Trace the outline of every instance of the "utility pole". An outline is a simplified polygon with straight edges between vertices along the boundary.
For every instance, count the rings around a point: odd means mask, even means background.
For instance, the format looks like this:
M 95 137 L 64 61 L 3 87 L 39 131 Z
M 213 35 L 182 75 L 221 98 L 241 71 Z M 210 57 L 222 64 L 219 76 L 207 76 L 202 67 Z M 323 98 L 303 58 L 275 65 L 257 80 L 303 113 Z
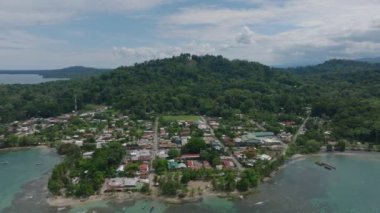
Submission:
M 74 109 L 76 113 L 77 111 L 77 95 L 75 95 L 75 101 L 74 99 L 75 103 L 75 109 Z

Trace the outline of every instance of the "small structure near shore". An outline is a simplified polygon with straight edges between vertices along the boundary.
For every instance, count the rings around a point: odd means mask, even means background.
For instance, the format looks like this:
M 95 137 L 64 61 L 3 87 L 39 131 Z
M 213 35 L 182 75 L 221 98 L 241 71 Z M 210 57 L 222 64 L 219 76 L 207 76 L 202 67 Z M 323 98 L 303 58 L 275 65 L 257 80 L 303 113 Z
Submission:
M 315 164 L 317 164 L 317 165 L 325 168 L 326 169 L 330 170 L 335 169 L 333 170 L 337 169 L 333 166 L 326 163 L 320 162 L 321 161 L 316 161 Z

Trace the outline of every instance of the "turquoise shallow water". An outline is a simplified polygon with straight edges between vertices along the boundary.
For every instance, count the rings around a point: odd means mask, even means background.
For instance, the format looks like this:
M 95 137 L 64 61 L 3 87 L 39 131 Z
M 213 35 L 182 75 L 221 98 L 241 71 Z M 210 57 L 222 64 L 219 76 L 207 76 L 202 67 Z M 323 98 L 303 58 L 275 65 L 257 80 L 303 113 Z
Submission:
M 161 206 L 152 212 L 177 213 L 177 212 L 186 213 L 224 213 L 239 213 L 266 212 L 273 213 L 316 212 L 321 213 L 325 212 L 342 213 L 372 213 L 380 212 L 380 153 L 351 155 L 336 155 L 328 154 L 317 156 L 310 156 L 303 159 L 290 162 L 284 169 L 281 169 L 275 177 L 267 183 L 262 184 L 255 192 L 244 199 L 233 200 L 215 197 L 206 198 L 201 202 L 176 205 L 172 205 L 148 202 L 147 206 Z M 143 209 L 142 201 L 133 203 L 115 204 L 110 203 L 107 207 L 95 208 L 99 212 L 150 212 L 147 209 Z M 336 170 L 327 170 L 314 164 L 318 160 L 336 166 Z
M 303 159 L 290 162 L 278 172 L 276 176 L 267 183 L 261 184 L 255 192 L 243 199 L 234 200 L 215 197 L 208 197 L 197 203 L 190 203 L 174 205 L 167 204 L 156 201 L 148 201 L 142 200 L 131 202 L 117 203 L 104 201 L 87 203 L 71 209 L 65 209 L 60 212 L 80 213 L 93 212 L 94 210 L 99 213 L 148 213 L 153 206 L 153 213 L 249 213 L 268 212 L 272 213 L 309 212 L 365 213 L 380 212 L 380 153 L 371 153 L 370 154 L 348 155 L 336 155 L 328 154 L 317 156 L 309 156 Z M 46 204 L 42 205 L 46 197 L 46 187 L 47 175 L 42 175 L 50 171 L 53 165 L 61 159 L 47 149 L 35 149 L 30 150 L 0 153 L 0 162 L 6 159 L 10 164 L 0 166 L 0 210 L 6 206 L 11 205 L 5 212 L 57 212 L 57 208 L 48 208 Z M 335 166 L 336 170 L 327 170 L 314 164 L 317 160 L 325 162 Z M 39 181 L 33 181 L 25 187 L 21 188 L 21 184 L 42 176 L 46 178 Z M 29 195 L 38 196 L 42 194 L 41 198 L 34 201 L 29 199 Z M 42 166 L 36 166 L 35 162 L 43 162 Z M 16 193 L 18 198 L 12 201 Z
M 380 194 L 380 153 L 374 153 L 372 154 L 362 154 L 353 156 L 328 154 L 320 156 L 311 156 L 303 160 L 291 162 L 285 169 L 281 170 L 275 178 L 269 183 L 260 186 L 258 192 L 244 200 L 236 203 L 241 212 L 249 212 L 248 209 L 253 209 L 258 212 L 343 212 L 361 213 L 363 212 L 380 212 L 380 199 L 378 198 Z M 336 170 L 327 170 L 314 164 L 317 160 L 329 163 L 337 168 Z M 257 205 L 258 202 L 265 202 L 261 205 Z
M 55 152 L 50 149 L 46 148 L 34 148 L 30 149 L 26 149 L 11 151 L 0 151 L 0 211 L 11 205 L 13 198 L 14 200 L 15 195 L 22 192 L 22 186 L 27 183 L 48 174 L 52 169 L 54 165 L 58 163 L 61 159 Z

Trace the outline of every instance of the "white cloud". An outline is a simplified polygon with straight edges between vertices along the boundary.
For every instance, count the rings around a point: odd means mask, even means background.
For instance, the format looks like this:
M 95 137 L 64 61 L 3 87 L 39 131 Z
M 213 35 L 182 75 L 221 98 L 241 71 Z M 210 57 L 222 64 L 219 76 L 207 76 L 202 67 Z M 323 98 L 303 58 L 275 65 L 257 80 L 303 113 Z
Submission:
M 205 42 L 209 42 L 213 44 L 217 52 L 232 58 L 241 58 L 258 61 L 269 64 L 302 63 L 306 61 L 313 62 L 321 61 L 333 57 L 354 58 L 380 51 L 379 46 L 380 0 L 364 0 L 360 1 L 354 0 L 288 0 L 282 1 L 270 0 L 266 1 L 258 0 L 239 0 L 248 3 L 254 3 L 254 7 L 245 9 L 227 8 L 218 6 L 195 7 L 184 9 L 167 17 L 162 22 L 162 33 L 170 38 L 196 39 Z
M 125 47 L 114 47 L 113 50 L 116 55 L 121 57 L 127 59 L 127 64 L 131 64 L 136 61 L 139 62 L 147 60 L 154 59 L 166 58 L 179 55 L 183 53 L 188 53 L 198 55 L 212 54 L 215 53 L 215 49 L 208 43 L 203 43 L 191 42 L 185 44 L 181 46 L 169 46 L 147 47 L 139 47 L 135 48 Z
M 230 58 L 237 58 L 257 61 L 271 65 L 284 64 L 315 63 L 334 57 L 351 58 L 366 57 L 380 53 L 380 0 L 228 0 L 213 3 L 201 2 L 200 6 L 182 7 L 190 4 L 173 4 L 181 7 L 159 12 L 163 16 L 147 20 L 149 28 L 153 25 L 153 29 L 143 29 L 145 34 L 138 38 L 140 43 L 152 43 L 157 45 L 132 46 L 129 41 L 123 45 L 123 39 L 118 38 L 112 43 L 113 32 L 102 32 L 108 40 L 107 44 L 116 48 L 107 47 L 102 43 L 101 47 L 94 52 L 88 49 L 77 51 L 83 47 L 73 47 L 68 37 L 67 43 L 43 36 L 39 37 L 25 32 L 24 27 L 39 25 L 51 25 L 58 27 L 57 23 L 107 14 L 131 14 L 138 15 L 137 11 L 149 9 L 175 0 L 42 0 L 41 0 L 0 0 L 0 53 L 2 60 L 11 65 L 10 59 L 24 57 L 25 66 L 45 63 L 68 64 L 76 63 L 81 64 L 98 66 L 102 62 L 103 66 L 129 64 L 150 59 L 169 57 L 187 52 L 194 54 L 221 54 Z M 223 3 L 227 1 L 233 2 L 239 1 L 247 4 L 247 8 L 227 7 Z M 146 22 L 136 24 L 143 28 Z M 52 50 L 56 47 L 59 52 Z M 38 35 L 44 35 L 43 31 Z
M 48 46 L 53 47 L 57 45 L 64 45 L 65 43 L 61 41 L 56 40 L 49 38 L 35 36 L 29 33 L 21 31 L 7 31 L 3 32 L 0 32 L 0 50 L 9 49 L 34 49 Z
M 236 38 L 236 42 L 240 44 L 251 44 L 255 43 L 254 38 L 254 33 L 249 27 L 245 26 L 243 28 L 243 32 L 239 34 Z
M 97 12 L 125 12 L 148 9 L 170 1 L 171 0 L 77 0 L 73 1 L 67 0 L 27 0 L 23 1 L 19 0 L 0 0 L 0 27 L 6 27 L 25 26 L 45 24 L 53 24 L 77 18 L 81 18 L 83 14 Z

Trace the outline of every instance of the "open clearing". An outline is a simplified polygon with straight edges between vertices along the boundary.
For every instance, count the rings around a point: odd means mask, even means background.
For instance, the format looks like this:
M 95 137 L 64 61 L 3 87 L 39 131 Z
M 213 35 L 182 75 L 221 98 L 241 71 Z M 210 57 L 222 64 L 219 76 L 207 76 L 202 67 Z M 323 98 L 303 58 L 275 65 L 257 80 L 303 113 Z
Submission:
M 162 119 L 165 121 L 190 121 L 192 122 L 200 120 L 200 116 L 194 115 L 165 115 L 167 116 L 162 116 Z

